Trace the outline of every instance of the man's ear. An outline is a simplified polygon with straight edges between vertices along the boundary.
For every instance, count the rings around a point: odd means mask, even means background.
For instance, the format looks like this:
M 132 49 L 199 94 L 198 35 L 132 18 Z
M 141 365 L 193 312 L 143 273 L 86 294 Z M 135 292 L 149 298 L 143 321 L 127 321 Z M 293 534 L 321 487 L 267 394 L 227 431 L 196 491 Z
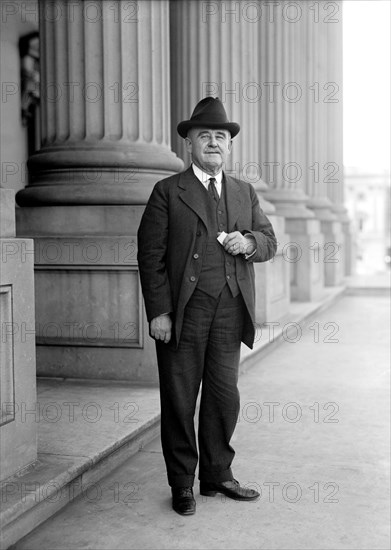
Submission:
M 187 152 L 191 154 L 192 152 L 192 143 L 190 138 L 188 137 L 185 138 L 185 143 Z
M 229 153 L 231 153 L 233 140 L 231 138 L 229 142 L 228 149 Z

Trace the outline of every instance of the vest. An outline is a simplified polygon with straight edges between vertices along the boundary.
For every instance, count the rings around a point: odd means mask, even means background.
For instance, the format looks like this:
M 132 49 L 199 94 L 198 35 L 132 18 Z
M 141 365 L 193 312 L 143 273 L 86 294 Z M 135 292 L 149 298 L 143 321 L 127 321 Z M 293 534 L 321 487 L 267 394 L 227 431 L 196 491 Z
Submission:
M 240 293 L 237 282 L 236 275 L 236 264 L 235 257 L 225 251 L 223 247 L 217 240 L 217 233 L 223 231 L 228 232 L 228 221 L 226 203 L 225 185 L 222 181 L 222 191 L 218 203 L 211 197 L 209 193 L 205 190 L 207 205 L 207 227 L 208 235 L 205 249 L 203 253 L 202 269 L 198 281 L 197 286 L 199 289 L 213 297 L 217 298 L 227 283 L 234 298 Z

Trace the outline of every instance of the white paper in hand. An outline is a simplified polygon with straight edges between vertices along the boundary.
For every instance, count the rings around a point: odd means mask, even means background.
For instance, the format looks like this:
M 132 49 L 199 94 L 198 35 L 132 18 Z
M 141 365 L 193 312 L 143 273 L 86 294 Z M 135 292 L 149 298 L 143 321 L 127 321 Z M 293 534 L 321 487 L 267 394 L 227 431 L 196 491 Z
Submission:
M 221 243 L 219 244 L 223 244 L 224 241 L 227 236 L 227 233 L 223 231 L 222 231 L 218 237 L 217 236 L 217 240 Z

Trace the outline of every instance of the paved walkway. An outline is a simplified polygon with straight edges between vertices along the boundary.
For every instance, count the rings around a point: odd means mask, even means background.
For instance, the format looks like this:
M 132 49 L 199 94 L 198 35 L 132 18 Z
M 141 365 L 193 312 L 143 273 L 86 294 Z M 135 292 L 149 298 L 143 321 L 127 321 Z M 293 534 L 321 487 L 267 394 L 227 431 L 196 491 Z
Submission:
M 256 487 L 263 493 L 257 502 L 240 503 L 218 496 L 214 498 L 201 497 L 196 486 L 197 512 L 195 516 L 181 517 L 172 511 L 159 440 L 153 442 L 103 480 L 85 490 L 81 496 L 14 546 L 14 550 L 123 549 L 335 549 L 389 549 L 389 544 L 389 333 L 389 299 L 384 296 L 345 296 L 305 326 L 285 328 L 285 341 L 240 378 L 241 411 L 233 442 L 237 452 L 233 466 L 235 475 L 242 483 Z

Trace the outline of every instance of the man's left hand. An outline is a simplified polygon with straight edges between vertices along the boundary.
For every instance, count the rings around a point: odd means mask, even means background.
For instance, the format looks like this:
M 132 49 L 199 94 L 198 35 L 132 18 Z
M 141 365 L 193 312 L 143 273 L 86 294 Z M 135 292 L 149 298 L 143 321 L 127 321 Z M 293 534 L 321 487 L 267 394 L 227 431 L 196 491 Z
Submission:
M 252 240 L 243 235 L 239 231 L 235 231 L 227 235 L 223 242 L 223 246 L 226 251 L 227 252 L 232 255 L 245 254 L 249 255 L 253 253 L 256 247 Z

